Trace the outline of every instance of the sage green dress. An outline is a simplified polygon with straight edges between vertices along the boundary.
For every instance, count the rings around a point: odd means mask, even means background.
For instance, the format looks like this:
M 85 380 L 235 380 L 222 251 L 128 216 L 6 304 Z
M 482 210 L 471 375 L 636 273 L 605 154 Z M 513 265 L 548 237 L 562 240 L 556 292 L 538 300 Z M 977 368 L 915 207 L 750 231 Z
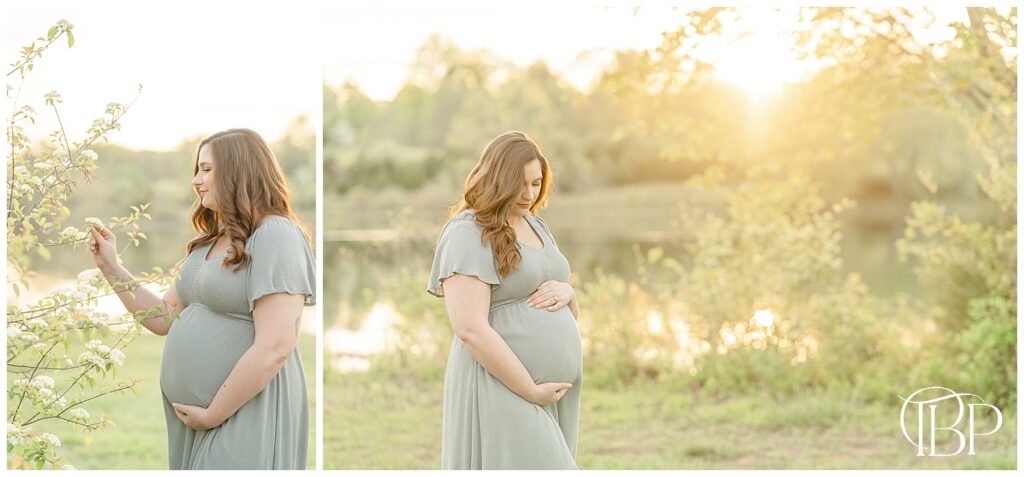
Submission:
M 576 469 L 575 460 L 582 380 L 581 336 L 568 305 L 553 312 L 528 306 L 527 299 L 544 281 L 551 280 L 569 282 L 570 266 L 559 250 L 547 226 L 540 217 L 529 215 L 525 218 L 542 240 L 544 247 L 537 249 L 519 242 L 521 261 L 518 270 L 500 278 L 490 243 L 481 244 L 482 228 L 476 224 L 472 211 L 463 211 L 451 219 L 442 230 L 435 254 L 427 291 L 436 296 L 443 296 L 441 281 L 455 274 L 471 275 L 491 285 L 489 324 L 509 345 L 536 383 L 565 382 L 574 385 L 556 405 L 540 406 L 518 396 L 482 367 L 471 355 L 460 339 L 453 337 L 446 369 L 443 402 L 442 469 Z
M 169 469 L 304 469 L 307 455 L 309 416 L 307 392 L 300 355 L 297 346 L 278 373 L 262 391 L 246 403 L 220 426 L 206 431 L 198 431 L 187 427 L 176 417 L 171 402 L 208 407 L 239 359 L 254 344 L 255 331 L 252 313 L 255 300 L 262 296 L 280 292 L 305 295 L 305 305 L 314 305 L 315 265 L 313 254 L 300 229 L 287 218 L 275 216 L 264 220 L 245 243 L 245 250 L 251 257 L 251 265 L 235 273 L 234 266 L 222 267 L 223 256 L 206 258 L 212 244 L 195 248 L 185 259 L 175 282 L 176 291 L 186 306 L 167 334 L 161 365 L 160 379 L 168 436 Z M 294 316 L 280 316 L 284 320 L 293 320 Z

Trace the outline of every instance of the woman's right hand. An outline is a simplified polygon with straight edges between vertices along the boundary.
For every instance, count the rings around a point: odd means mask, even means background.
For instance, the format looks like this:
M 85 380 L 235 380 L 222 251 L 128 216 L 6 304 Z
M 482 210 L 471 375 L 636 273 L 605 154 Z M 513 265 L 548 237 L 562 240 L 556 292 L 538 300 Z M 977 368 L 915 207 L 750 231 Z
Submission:
M 119 263 L 116 246 L 116 237 L 111 231 L 105 228 L 100 228 L 96 226 L 90 226 L 90 250 L 96 265 L 101 271 L 106 271 L 113 270 Z
M 546 406 L 555 404 L 563 397 L 572 386 L 570 383 L 542 383 L 534 386 L 533 392 L 530 401 L 541 406 Z

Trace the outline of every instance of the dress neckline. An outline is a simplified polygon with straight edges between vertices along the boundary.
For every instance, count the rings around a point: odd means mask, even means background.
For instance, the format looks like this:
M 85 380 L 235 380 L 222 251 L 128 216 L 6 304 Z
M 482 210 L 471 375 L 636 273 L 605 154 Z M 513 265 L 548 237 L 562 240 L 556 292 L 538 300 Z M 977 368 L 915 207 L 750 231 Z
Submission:
M 518 234 L 517 235 L 517 242 L 523 247 L 536 251 L 541 252 L 547 249 L 547 242 L 537 227 L 535 227 L 530 218 L 533 214 L 528 214 L 523 217 L 527 224 L 536 236 L 540 239 L 542 246 L 538 248 L 528 245 L 523 241 L 519 239 Z
M 217 256 L 211 257 L 210 258 L 209 253 L 216 242 L 216 240 L 206 245 L 207 248 L 204 250 L 202 255 L 203 259 L 203 263 L 213 262 L 218 260 L 222 262 L 228 255 L 227 251 Z M 270 221 L 279 219 L 283 220 L 290 221 L 288 218 L 280 215 L 268 215 L 263 220 L 256 228 L 257 230 Z M 230 250 L 230 248 L 226 250 Z
M 523 217 L 526 221 L 528 225 L 541 242 L 543 247 L 538 248 L 528 245 L 519 238 L 518 234 L 516 234 L 516 241 L 520 246 L 534 251 L 541 252 L 548 250 L 548 242 L 545 238 L 544 234 L 540 232 L 540 228 L 534 224 L 531 218 L 534 214 L 528 214 Z M 471 209 L 466 209 L 456 215 L 466 214 L 468 216 L 475 217 L 475 212 Z

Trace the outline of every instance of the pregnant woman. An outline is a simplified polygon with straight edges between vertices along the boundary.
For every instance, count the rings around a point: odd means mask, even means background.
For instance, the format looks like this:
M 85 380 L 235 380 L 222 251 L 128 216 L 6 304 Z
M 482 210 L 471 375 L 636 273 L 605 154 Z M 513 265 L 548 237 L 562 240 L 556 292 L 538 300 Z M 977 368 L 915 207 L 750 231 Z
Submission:
M 246 129 L 232 129 L 212 135 L 201 142 L 196 155 L 192 184 L 198 196 L 192 210 L 192 225 L 198 235 L 189 242 L 175 282 L 161 298 L 141 286 L 117 294 L 130 313 L 157 309 L 157 315 L 142 319 L 143 326 L 166 339 L 159 377 L 168 432 L 169 468 L 174 469 L 304 469 L 307 455 L 308 401 L 302 365 L 296 344 L 303 305 L 314 305 L 315 265 L 306 234 L 296 223 L 283 173 L 268 145 L 257 133 Z M 92 228 L 91 251 L 97 266 L 116 290 L 134 278 L 118 261 L 114 236 L 108 229 Z
M 535 212 L 544 205 L 553 179 L 548 163 L 536 144 L 522 132 L 506 132 L 490 142 L 465 182 L 463 200 L 451 209 L 453 214 L 439 237 L 427 291 L 444 298 L 454 333 L 445 376 L 443 411 L 442 469 L 574 469 L 582 375 L 581 337 L 575 321 L 579 313 L 574 290 L 568 283 L 571 270 L 544 221 Z

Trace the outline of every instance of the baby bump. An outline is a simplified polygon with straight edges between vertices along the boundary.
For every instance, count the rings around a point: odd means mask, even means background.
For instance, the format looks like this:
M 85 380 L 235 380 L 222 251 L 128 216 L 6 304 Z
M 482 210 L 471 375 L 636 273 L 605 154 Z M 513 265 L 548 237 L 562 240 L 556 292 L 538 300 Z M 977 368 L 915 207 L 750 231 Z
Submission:
M 562 382 L 573 383 L 580 377 L 582 366 L 581 337 L 573 315 L 567 306 L 553 312 L 530 307 L 525 300 L 499 307 L 492 311 L 491 325 L 503 338 L 527 369 L 536 383 L 553 382 Z
M 166 338 L 161 364 L 160 381 L 162 391 L 171 402 L 203 406 L 209 406 L 217 392 L 241 356 L 254 343 L 254 328 L 251 323 L 227 317 L 202 306 L 193 304 L 186 308 L 171 328 Z

